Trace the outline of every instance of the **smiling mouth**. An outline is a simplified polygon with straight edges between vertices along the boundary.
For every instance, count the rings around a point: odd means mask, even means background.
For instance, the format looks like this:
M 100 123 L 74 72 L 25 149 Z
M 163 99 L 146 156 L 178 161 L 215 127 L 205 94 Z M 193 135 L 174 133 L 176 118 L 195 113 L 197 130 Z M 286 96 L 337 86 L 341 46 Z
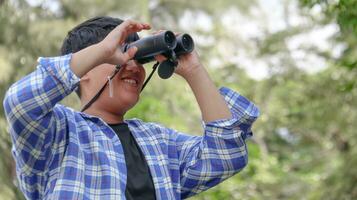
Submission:
M 136 87 L 138 86 L 138 81 L 134 79 L 130 78 L 124 78 L 122 79 L 124 82 Z

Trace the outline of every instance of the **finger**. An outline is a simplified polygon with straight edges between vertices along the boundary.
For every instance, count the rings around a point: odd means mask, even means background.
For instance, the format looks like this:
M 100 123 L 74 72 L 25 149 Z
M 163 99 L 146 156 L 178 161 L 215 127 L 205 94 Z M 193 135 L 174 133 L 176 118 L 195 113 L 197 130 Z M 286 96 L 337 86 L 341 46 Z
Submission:
M 120 36 L 123 41 L 124 41 L 127 36 L 134 33 L 139 32 L 143 30 L 147 30 L 152 28 L 151 27 L 149 24 L 143 23 L 131 23 L 131 24 L 124 26 L 121 30 L 121 36 Z
M 118 26 L 118 35 L 126 36 L 132 32 L 139 32 L 141 29 L 142 28 L 141 24 L 135 22 L 130 20 L 124 22 Z
M 136 49 L 138 48 L 134 46 L 134 47 L 129 48 L 127 52 L 126 50 L 125 54 L 124 52 L 122 56 L 123 63 L 125 63 L 134 57 L 138 49 Z
M 149 24 L 145 23 L 141 23 L 131 20 L 126 20 L 115 28 L 113 31 L 115 35 L 115 37 L 120 38 L 120 41 L 126 40 L 122 38 L 126 38 L 127 36 L 128 35 L 135 32 L 139 32 L 142 30 L 147 30 L 151 28 L 151 27 Z
M 123 27 L 124 29 L 125 30 L 133 32 L 137 32 L 145 29 L 150 29 L 151 27 L 150 25 L 146 23 L 141 23 L 135 22 L 133 23 L 132 23 L 128 25 L 126 25 Z
M 161 29 L 159 30 L 154 31 L 153 30 L 152 35 L 156 35 L 165 31 L 167 30 L 163 30 Z
M 176 37 L 182 34 L 181 32 L 174 32 L 174 33 Z
M 141 23 L 131 20 L 127 20 L 120 25 L 122 30 L 125 30 L 131 32 L 136 32 L 140 31 L 144 29 L 149 29 L 152 27 L 149 24 L 145 23 Z
M 157 62 L 161 62 L 168 59 L 164 56 L 162 55 L 156 55 L 155 58 L 155 60 L 159 61 Z
M 151 28 L 150 24 L 146 23 L 142 23 L 143 26 L 145 30 L 151 29 Z

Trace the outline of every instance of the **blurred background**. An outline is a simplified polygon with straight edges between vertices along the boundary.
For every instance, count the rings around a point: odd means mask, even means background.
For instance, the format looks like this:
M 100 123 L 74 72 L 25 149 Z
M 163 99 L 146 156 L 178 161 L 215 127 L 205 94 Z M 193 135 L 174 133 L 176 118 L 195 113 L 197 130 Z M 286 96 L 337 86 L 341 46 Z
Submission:
M 0 0 L 0 96 L 2 100 L 7 89 L 14 82 L 35 69 L 37 56 L 58 56 L 62 41 L 69 30 L 82 21 L 97 15 L 107 15 L 124 19 L 130 18 L 150 23 L 154 30 L 165 29 L 189 33 L 193 36 L 202 61 L 217 85 L 230 87 L 251 99 L 260 107 L 261 115 L 253 127 L 254 137 L 248 142 L 249 150 L 249 164 L 243 171 L 218 186 L 192 198 L 193 200 L 255 199 L 357 199 L 357 29 L 357 0 L 221 0 L 217 1 L 197 0 L 56 0 L 49 1 L 36 0 Z M 192 94 L 184 80 L 178 77 L 162 80 L 156 74 L 143 93 L 139 104 L 128 114 L 126 118 L 137 117 L 147 121 L 154 121 L 187 133 L 198 135 L 202 134 L 199 110 Z M 21 192 L 17 188 L 13 160 L 11 154 L 11 143 L 2 105 L 0 111 L 0 200 L 23 199 Z M 79 100 L 74 94 L 63 100 L 64 104 L 79 109 Z M 151 71 L 152 63 L 146 66 L 147 73 Z M 140 33 L 141 36 L 149 35 L 150 31 Z

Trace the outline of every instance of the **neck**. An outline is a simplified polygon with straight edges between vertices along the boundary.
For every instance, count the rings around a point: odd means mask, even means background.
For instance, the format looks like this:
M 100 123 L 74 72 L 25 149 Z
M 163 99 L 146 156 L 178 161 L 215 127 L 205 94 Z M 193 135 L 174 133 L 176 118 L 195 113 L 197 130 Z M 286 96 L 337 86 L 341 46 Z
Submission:
M 107 123 L 110 124 L 114 124 L 123 122 L 123 115 L 125 114 L 121 114 L 110 112 L 106 110 L 100 109 L 96 109 L 96 108 L 94 105 L 92 108 L 92 106 L 85 110 L 84 113 L 98 117 L 102 119 Z

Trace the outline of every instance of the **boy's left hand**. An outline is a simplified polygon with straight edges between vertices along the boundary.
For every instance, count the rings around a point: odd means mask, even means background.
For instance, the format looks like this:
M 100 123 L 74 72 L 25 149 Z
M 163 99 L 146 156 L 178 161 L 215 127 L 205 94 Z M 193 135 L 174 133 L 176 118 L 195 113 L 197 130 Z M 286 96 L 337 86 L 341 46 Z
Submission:
M 187 80 L 190 77 L 195 75 L 195 74 L 200 72 L 200 69 L 204 68 L 203 67 L 201 63 L 200 64 L 199 56 L 196 50 L 194 49 L 191 53 L 185 54 L 180 56 L 178 60 L 178 65 L 175 70 L 175 73 L 181 76 L 185 79 Z M 160 55 L 155 56 L 155 57 L 157 61 L 161 62 L 167 59 L 165 56 L 161 55 Z M 157 34 L 163 31 L 164 30 L 161 30 L 156 32 L 153 34 Z M 176 37 L 177 36 L 181 33 L 175 33 Z

